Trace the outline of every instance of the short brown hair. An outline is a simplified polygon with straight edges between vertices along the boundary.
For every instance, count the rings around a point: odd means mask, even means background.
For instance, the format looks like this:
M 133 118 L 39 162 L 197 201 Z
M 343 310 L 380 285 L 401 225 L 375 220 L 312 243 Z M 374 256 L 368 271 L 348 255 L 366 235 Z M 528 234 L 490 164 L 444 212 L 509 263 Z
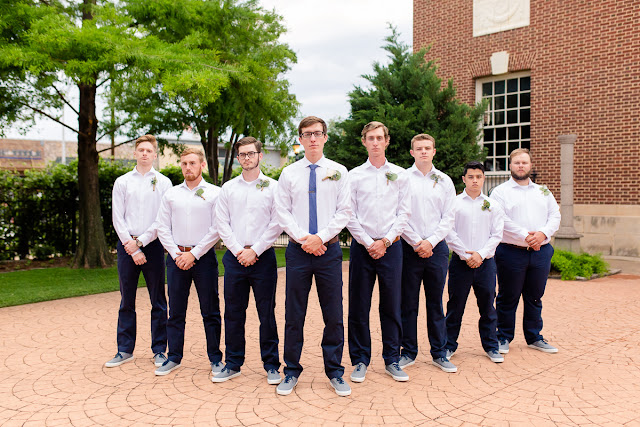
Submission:
M 361 135 L 363 139 L 365 138 L 367 133 L 376 129 L 381 128 L 382 128 L 384 132 L 384 136 L 385 140 L 389 139 L 389 133 L 388 128 L 382 123 L 377 121 L 373 121 L 365 125 L 361 133 Z
M 513 150 L 510 154 L 509 159 L 509 163 L 511 163 L 514 157 L 521 154 L 527 154 L 529 157 L 531 162 L 532 162 L 532 158 L 530 152 L 530 150 L 526 148 L 520 148 Z
M 146 134 L 136 139 L 135 144 L 135 146 L 136 150 L 140 143 L 145 142 L 149 142 L 154 148 L 154 150 L 157 150 L 157 142 L 155 136 L 150 134 Z
M 311 126 L 317 123 L 319 123 L 322 125 L 323 131 L 326 135 L 327 131 L 327 126 L 324 120 L 318 117 L 314 116 L 308 116 L 301 120 L 301 121 L 298 126 L 298 132 L 300 137 L 303 129 Z
M 183 150 L 180 156 L 181 158 L 187 155 L 192 154 L 196 154 L 201 162 L 205 162 L 205 157 L 203 152 L 199 149 L 191 147 L 188 147 Z
M 236 155 L 238 154 L 238 151 L 241 146 L 249 145 L 253 143 L 258 153 L 261 153 L 262 143 L 258 140 L 255 138 L 251 136 L 246 136 L 241 139 L 235 143 L 234 148 Z
M 433 147 L 435 150 L 436 144 L 435 139 L 431 135 L 424 133 L 422 133 L 414 136 L 411 141 L 411 149 L 413 150 L 415 141 L 421 141 L 425 140 L 430 141 L 433 143 Z

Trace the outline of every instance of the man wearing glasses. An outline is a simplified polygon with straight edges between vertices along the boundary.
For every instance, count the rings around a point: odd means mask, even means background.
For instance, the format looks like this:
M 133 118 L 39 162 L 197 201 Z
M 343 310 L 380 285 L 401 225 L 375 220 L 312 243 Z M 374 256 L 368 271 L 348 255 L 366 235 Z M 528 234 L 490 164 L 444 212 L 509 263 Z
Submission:
M 374 121 L 367 124 L 362 131 L 362 142 L 368 153 L 368 161 L 350 171 L 349 176 L 353 214 L 347 226 L 353 237 L 350 250 L 348 338 L 351 363 L 355 368 L 350 378 L 353 382 L 363 382 L 371 359 L 371 338 L 369 321 L 373 289 L 377 275 L 380 295 L 379 307 L 383 346 L 382 355 L 386 371 L 395 381 L 408 381 L 409 377 L 399 365 L 401 335 L 402 337 L 401 310 L 402 247 L 399 239 L 410 217 L 411 201 L 407 180 L 402 174 L 404 169 L 386 161 L 385 151 L 390 142 L 389 131 L 383 123 Z
M 225 269 L 224 280 L 226 365 L 221 372 L 211 378 L 214 383 L 224 382 L 238 376 L 245 359 L 245 323 L 250 291 L 252 288 L 260 323 L 259 331 L 261 354 L 268 384 L 278 384 L 282 381 L 278 370 L 280 366 L 278 348 L 279 340 L 274 312 L 277 277 L 277 264 L 273 244 L 282 231 L 277 219 L 274 200 L 277 181 L 267 177 L 260 171 L 259 165 L 263 155 L 261 151 L 262 143 L 255 138 L 248 136 L 237 141 L 235 148 L 243 173 L 223 185 L 216 206 L 215 226 L 227 249 L 222 261 Z
M 341 364 L 344 341 L 342 298 L 342 254 L 337 235 L 347 224 L 351 216 L 350 195 L 346 167 L 323 157 L 323 147 L 327 140 L 327 127 L 325 122 L 317 117 L 311 116 L 303 119 L 298 126 L 299 139 L 305 150 L 305 157 L 284 169 L 280 177 L 276 197 L 276 208 L 280 224 L 291 238 L 286 253 L 286 286 L 284 359 L 286 366 L 284 370 L 285 378 L 277 387 L 277 394 L 287 395 L 292 392 L 303 369 L 299 362 L 303 345 L 303 332 L 309 293 L 314 275 L 325 327 L 323 332 L 322 347 L 325 372 L 337 394 L 344 397 L 352 393 L 349 386 L 342 378 L 345 369 Z

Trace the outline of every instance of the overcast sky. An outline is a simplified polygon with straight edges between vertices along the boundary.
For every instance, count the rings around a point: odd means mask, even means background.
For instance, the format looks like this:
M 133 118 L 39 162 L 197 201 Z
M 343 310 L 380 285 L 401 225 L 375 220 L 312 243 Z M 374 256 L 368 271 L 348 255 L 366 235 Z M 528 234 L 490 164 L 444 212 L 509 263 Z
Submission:
M 372 72 L 373 61 L 386 62 L 386 52 L 381 49 L 385 37 L 389 35 L 388 22 L 397 27 L 403 42 L 412 44 L 412 0 L 325 0 L 320 2 L 304 0 L 261 0 L 262 7 L 274 10 L 283 17 L 284 24 L 288 30 L 283 39 L 297 55 L 298 62 L 286 76 L 291 84 L 291 91 L 302 105 L 301 116 L 317 115 L 327 120 L 347 117 L 350 112 L 346 94 L 356 85 L 363 85 L 367 82 L 359 76 Z M 24 136 L 14 129 L 7 132 L 8 137 L 55 140 L 61 140 L 62 126 L 44 118 Z M 77 117 L 68 110 L 65 119 L 72 127 L 77 128 Z M 76 135 L 67 130 L 64 135 L 67 140 L 76 140 Z

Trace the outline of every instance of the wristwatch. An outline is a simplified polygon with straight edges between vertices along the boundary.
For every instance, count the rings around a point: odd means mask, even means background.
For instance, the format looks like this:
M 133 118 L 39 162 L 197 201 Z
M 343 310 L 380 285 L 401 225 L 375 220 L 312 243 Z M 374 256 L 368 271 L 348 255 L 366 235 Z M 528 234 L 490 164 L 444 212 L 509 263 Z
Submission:
M 391 242 L 386 238 L 384 238 L 382 239 L 384 244 L 385 248 L 389 248 L 391 246 Z
M 142 247 L 144 246 L 142 242 L 137 238 L 134 240 L 136 241 L 136 245 L 141 248 Z

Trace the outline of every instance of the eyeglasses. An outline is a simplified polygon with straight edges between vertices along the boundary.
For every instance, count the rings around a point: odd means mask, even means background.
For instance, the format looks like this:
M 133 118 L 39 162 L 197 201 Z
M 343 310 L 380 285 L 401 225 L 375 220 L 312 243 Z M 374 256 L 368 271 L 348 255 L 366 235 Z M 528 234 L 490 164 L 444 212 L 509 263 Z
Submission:
M 254 158 L 257 153 L 258 152 L 252 151 L 245 153 L 238 153 L 237 158 L 238 156 L 238 159 L 242 160 L 246 158 L 250 159 Z
M 315 136 L 317 138 L 319 138 L 326 134 L 325 133 L 321 131 L 316 131 L 314 132 L 305 132 L 300 134 L 301 138 L 305 139 L 309 139 L 313 136 Z

